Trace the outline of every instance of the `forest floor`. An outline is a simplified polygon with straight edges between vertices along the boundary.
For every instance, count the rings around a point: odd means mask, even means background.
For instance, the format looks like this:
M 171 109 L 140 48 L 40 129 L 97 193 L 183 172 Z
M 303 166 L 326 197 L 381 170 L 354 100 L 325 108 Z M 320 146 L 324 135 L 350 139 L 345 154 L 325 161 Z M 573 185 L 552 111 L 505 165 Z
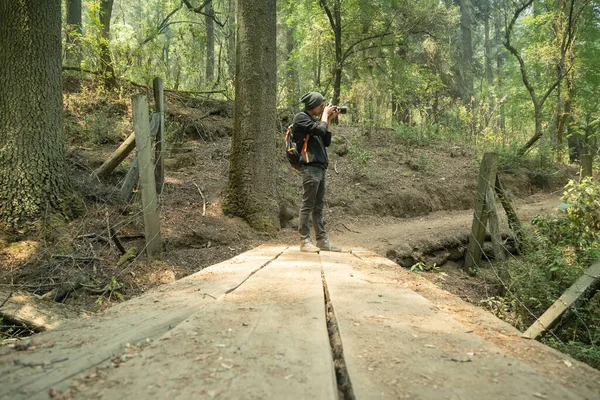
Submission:
M 135 297 L 156 286 L 177 280 L 264 243 L 298 244 L 295 221 L 300 199 L 300 178 L 287 164 L 282 153 L 278 170 L 282 229 L 274 237 L 256 233 L 242 220 L 225 216 L 221 207 L 222 196 L 226 187 L 233 106 L 231 102 L 200 100 L 174 93 L 167 93 L 167 134 L 166 183 L 160 201 L 161 232 L 163 237 L 163 256 L 157 260 L 149 260 L 143 255 L 124 258 L 109 238 L 108 228 L 114 229 L 125 249 L 143 253 L 143 225 L 138 194 L 127 205 L 119 201 L 118 190 L 133 156 L 129 156 L 105 182 L 90 176 L 132 131 L 129 96 L 121 94 L 108 95 L 88 82 L 67 79 L 65 83 L 65 131 L 68 141 L 68 159 L 74 183 L 87 204 L 84 214 L 57 232 L 50 232 L 45 240 L 17 242 L 0 248 L 0 285 L 5 288 L 23 290 L 61 302 L 78 311 L 91 312 L 105 309 L 126 299 Z M 440 142 L 424 133 L 417 133 L 407 138 L 388 128 L 350 126 L 343 118 L 340 125 L 333 128 L 334 140 L 330 151 L 326 222 L 331 240 L 347 249 L 357 245 L 385 256 L 399 248 L 417 250 L 431 243 L 466 234 L 470 230 L 480 157 L 476 152 L 464 146 Z M 533 168 L 499 173 L 518 207 L 521 217 L 526 220 L 539 213 L 550 212 L 559 204 L 563 186 L 576 172 L 572 166 L 549 172 L 534 172 Z M 497 282 L 488 282 L 484 276 L 468 277 L 457 262 L 448 262 L 429 271 L 415 271 L 416 280 L 424 278 L 478 306 L 492 293 Z M 23 334 L 16 327 L 8 335 Z M 289 120 L 290 115 L 282 115 L 282 121 Z

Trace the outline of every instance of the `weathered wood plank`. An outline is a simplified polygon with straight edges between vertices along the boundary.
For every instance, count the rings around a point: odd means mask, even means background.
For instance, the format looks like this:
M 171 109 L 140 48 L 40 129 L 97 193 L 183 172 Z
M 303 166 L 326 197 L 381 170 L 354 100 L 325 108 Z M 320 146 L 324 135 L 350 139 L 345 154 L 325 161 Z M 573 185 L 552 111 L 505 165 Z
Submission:
M 147 100 L 145 95 L 139 94 L 132 98 L 133 119 L 139 171 L 139 180 L 142 193 L 143 214 L 146 245 L 146 252 L 149 258 L 153 258 L 161 253 L 161 243 L 160 222 L 157 197 L 154 174 L 154 167 L 151 154 L 152 147 L 149 132 L 150 132 Z
M 598 261 L 588 268 L 580 278 L 536 321 L 523 333 L 523 337 L 534 339 L 542 333 L 551 328 L 558 318 L 568 309 L 592 286 L 600 280 L 600 261 Z
M 33 338 L 37 350 L 18 352 L 5 347 L 0 349 L 0 398 L 23 399 L 48 399 L 48 389 L 53 388 L 62 391 L 68 389 L 73 379 L 123 353 L 127 344 L 145 343 L 147 339 L 156 339 L 166 334 L 195 312 L 212 303 L 237 287 L 254 273 L 279 255 L 286 247 L 263 246 L 245 253 L 219 264 L 214 265 L 178 281 L 160 287 L 132 300 L 117 305 L 98 315 L 78 319 L 65 326 L 40 334 Z M 28 365 L 46 363 L 48 367 L 28 367 Z M 215 316 L 208 315 L 207 322 Z M 52 362 L 61 359 L 67 359 L 61 362 Z
M 337 391 L 326 325 L 320 263 L 318 254 L 303 254 L 296 250 L 289 250 L 249 278 L 245 283 L 219 301 L 205 307 L 144 351 L 140 357 L 136 357 L 115 369 L 108 371 L 101 382 L 96 382 L 90 389 L 78 394 L 78 398 L 206 398 L 241 399 L 336 399 Z
M 360 258 L 351 259 L 345 254 L 323 253 L 322 258 L 325 277 L 342 341 L 346 366 L 352 383 L 354 394 L 357 399 L 403 398 L 434 399 L 532 399 L 536 393 L 552 394 L 547 398 L 566 399 L 581 399 L 585 398 L 543 376 L 526 364 L 502 353 L 500 349 L 480 338 L 421 296 L 404 286 L 391 271 L 397 267 L 387 260 L 365 252 L 355 252 Z

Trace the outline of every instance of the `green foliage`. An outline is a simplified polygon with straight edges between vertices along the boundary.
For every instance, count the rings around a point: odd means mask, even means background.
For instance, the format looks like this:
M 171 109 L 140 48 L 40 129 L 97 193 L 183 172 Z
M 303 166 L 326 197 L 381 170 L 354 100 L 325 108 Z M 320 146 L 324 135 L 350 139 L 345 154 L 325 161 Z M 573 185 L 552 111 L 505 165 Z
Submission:
M 505 266 L 507 273 L 507 294 L 503 297 L 488 298 L 485 302 L 498 316 L 509 321 L 520 329 L 525 330 L 562 295 L 584 272 L 591 264 L 600 258 L 600 185 L 591 179 L 585 179 L 578 183 L 572 181 L 567 184 L 562 200 L 561 211 L 553 214 L 536 216 L 532 221 L 533 231 L 526 236 L 525 251 L 522 259 L 513 259 L 507 262 Z M 571 311 L 573 315 L 564 326 L 548 335 L 545 340 L 550 345 L 596 367 L 600 364 L 600 353 L 597 348 L 600 341 L 600 294 L 596 294 L 588 303 L 578 305 Z
M 600 248 L 600 185 L 590 177 L 585 177 L 580 183 L 570 180 L 566 187 L 566 192 L 564 193 L 562 201 L 570 206 L 566 210 L 568 224 L 565 230 L 568 234 L 567 238 L 577 249 L 583 249 Z
M 97 305 L 102 305 L 106 299 L 106 301 L 111 302 L 112 296 L 116 297 L 118 301 L 124 301 L 124 295 L 118 291 L 125 285 L 121 282 L 119 282 L 115 276 L 112 276 L 110 282 L 103 288 L 104 292 L 96 301 Z

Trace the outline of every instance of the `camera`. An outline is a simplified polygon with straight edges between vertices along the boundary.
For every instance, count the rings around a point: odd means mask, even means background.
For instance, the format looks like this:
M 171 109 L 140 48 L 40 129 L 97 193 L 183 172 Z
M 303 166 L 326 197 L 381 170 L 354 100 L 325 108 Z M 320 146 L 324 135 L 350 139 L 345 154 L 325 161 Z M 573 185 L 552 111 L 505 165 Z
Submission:
M 334 106 L 335 110 L 340 112 L 340 114 L 346 114 L 347 112 L 347 107 L 345 106 Z

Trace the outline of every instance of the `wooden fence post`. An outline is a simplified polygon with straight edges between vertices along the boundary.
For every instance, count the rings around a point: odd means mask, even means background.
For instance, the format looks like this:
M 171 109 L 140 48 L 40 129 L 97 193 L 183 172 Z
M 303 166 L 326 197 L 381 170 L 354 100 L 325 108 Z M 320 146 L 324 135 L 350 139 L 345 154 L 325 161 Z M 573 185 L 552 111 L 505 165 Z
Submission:
M 161 78 L 156 77 L 153 81 L 154 98 L 156 111 L 159 118 L 158 131 L 156 136 L 155 153 L 155 172 L 154 170 L 156 185 L 157 194 L 161 194 L 164 186 L 164 156 L 163 156 L 165 140 L 164 115 L 165 110 L 164 105 L 164 97 L 163 82 Z
M 505 253 L 502 244 L 502 240 L 499 223 L 499 219 L 496 205 L 494 185 L 489 185 L 486 194 L 486 206 L 488 213 L 488 217 L 489 229 L 491 237 L 491 241 L 493 246 L 494 256 L 495 260 L 501 261 L 505 261 Z
M 139 181 L 142 192 L 142 202 L 147 256 L 151 258 L 161 253 L 161 239 L 157 197 L 154 175 L 154 165 L 152 162 L 152 145 L 150 137 L 150 129 L 148 103 L 145 95 L 139 94 L 132 98 L 133 119 L 136 145 L 137 149 L 137 159 L 139 171 Z
M 593 172 L 592 169 L 593 160 L 593 156 L 589 154 L 584 154 L 586 155 L 581 155 L 581 169 L 582 167 L 581 175 L 581 179 L 585 178 L 586 177 L 592 177 Z
M 493 187 L 495 184 L 498 161 L 498 153 L 485 153 L 481 163 L 478 181 L 477 198 L 472 226 L 472 232 L 469 241 L 464 268 L 469 274 L 473 274 L 477 271 L 478 264 L 482 255 L 482 249 L 485 238 L 486 226 L 488 218 L 488 211 L 486 198 L 488 187 Z

